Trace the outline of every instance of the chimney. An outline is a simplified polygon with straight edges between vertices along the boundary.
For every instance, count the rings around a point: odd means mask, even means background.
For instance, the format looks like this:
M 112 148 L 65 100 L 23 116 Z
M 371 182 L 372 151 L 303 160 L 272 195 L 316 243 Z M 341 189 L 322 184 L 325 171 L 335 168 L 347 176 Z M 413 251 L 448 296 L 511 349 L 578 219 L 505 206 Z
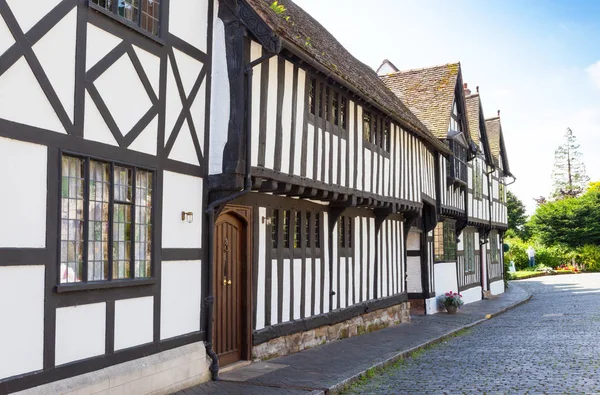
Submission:
M 464 90 L 465 96 L 467 96 L 471 95 L 471 92 L 468 88 L 467 83 L 464 83 L 463 86 L 464 86 Z
M 497 110 L 497 114 L 499 118 L 500 116 L 500 110 Z
M 479 86 L 476 86 L 476 91 L 479 95 Z

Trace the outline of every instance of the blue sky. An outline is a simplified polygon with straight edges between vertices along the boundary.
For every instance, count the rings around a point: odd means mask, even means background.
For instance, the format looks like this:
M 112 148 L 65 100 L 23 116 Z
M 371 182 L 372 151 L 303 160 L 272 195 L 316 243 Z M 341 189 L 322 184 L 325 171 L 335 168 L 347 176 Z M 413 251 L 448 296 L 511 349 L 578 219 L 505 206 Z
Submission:
M 402 70 L 460 61 L 463 69 L 463 78 L 472 90 L 479 85 L 485 117 L 493 117 L 500 110 L 511 170 L 517 177 L 517 182 L 509 187 L 526 205 L 531 214 L 536 207 L 532 198 L 550 193 L 554 151 L 560 143 L 566 127 L 570 127 L 578 138 L 588 174 L 592 180 L 600 180 L 600 1 L 492 0 L 427 1 L 423 0 L 382 0 L 375 2 L 356 0 L 295 0 L 298 4 L 316 18 L 357 58 L 375 69 L 386 57 Z

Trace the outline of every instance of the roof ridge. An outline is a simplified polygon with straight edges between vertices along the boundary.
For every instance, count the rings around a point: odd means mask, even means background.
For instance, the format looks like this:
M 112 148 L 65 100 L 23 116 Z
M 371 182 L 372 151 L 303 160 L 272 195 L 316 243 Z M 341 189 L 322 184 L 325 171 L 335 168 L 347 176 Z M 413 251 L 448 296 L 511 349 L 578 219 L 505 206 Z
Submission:
M 413 72 L 422 71 L 443 67 L 445 66 L 460 65 L 460 61 L 457 62 L 453 62 L 425 67 L 409 69 L 404 70 L 400 70 L 396 72 L 389 73 L 381 77 L 383 77 L 398 74 L 403 74 Z
M 496 117 L 486 118 L 485 121 L 487 121 L 498 120 L 501 118 L 498 116 L 494 116 Z

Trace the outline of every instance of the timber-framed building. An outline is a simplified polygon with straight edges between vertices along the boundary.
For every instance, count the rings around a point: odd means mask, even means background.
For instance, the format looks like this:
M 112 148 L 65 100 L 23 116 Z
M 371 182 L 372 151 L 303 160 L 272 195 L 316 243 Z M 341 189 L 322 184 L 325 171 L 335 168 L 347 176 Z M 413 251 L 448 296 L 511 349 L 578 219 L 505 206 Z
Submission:
M 475 240 L 497 239 L 497 250 L 477 250 L 501 262 L 502 233 L 506 227 L 504 180 L 510 173 L 499 118 L 471 120 L 471 106 L 476 98 L 463 90 L 460 65 L 454 64 L 439 114 L 445 121 L 434 125 L 416 108 L 412 93 L 404 98 L 367 66 L 352 56 L 325 28 L 290 0 L 279 9 L 266 0 L 68 0 L 42 1 L 0 0 L 0 182 L 9 193 L 0 194 L 0 356 L 0 392 L 58 393 L 79 390 L 83 392 L 168 393 L 217 377 L 220 367 L 239 361 L 269 358 L 409 320 L 410 301 L 432 314 L 438 286 L 451 277 L 459 290 L 476 289 L 477 280 L 460 273 L 465 236 L 471 228 Z M 488 282 L 477 285 L 496 293 L 500 271 L 488 270 Z M 481 175 L 485 198 L 477 203 L 472 180 Z M 438 260 L 454 247 L 454 258 Z

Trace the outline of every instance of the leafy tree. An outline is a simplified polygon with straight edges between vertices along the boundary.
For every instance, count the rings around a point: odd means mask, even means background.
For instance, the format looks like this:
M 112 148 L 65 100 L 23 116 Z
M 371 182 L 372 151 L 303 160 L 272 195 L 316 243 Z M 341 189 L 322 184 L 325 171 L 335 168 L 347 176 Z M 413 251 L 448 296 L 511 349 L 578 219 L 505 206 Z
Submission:
M 524 230 L 524 226 L 527 220 L 525 206 L 521 200 L 513 193 L 511 191 L 507 191 L 507 201 L 508 223 L 508 229 L 512 229 L 517 235 L 521 236 L 521 232 Z
M 576 143 L 576 138 L 571 129 L 567 128 L 564 137 L 565 141 L 555 152 L 555 161 L 552 173 L 553 189 L 551 196 L 555 199 L 560 199 L 579 196 L 585 189 L 590 178 L 586 175 L 586 171 L 581 152 L 579 152 L 579 144 Z
M 542 243 L 546 245 L 563 244 L 573 248 L 589 244 L 600 245 L 600 189 L 593 188 L 582 196 L 577 198 L 557 200 L 538 206 L 529 224 L 532 230 Z

